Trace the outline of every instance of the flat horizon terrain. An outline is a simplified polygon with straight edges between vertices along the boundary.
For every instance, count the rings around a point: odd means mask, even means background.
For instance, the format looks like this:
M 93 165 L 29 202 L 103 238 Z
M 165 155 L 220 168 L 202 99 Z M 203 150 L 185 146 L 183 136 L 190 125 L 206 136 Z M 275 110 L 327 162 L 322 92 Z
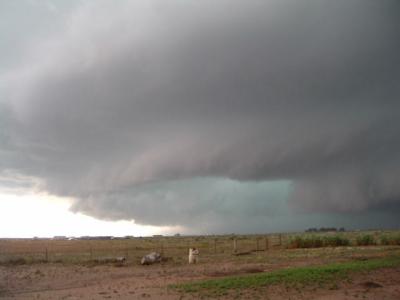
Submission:
M 244 235 L 140 238 L 121 240 L 74 240 L 70 241 L 50 240 L 0 240 L 0 299 L 195 299 L 199 298 L 242 299 L 400 299 L 400 247 L 397 243 L 400 231 L 371 231 L 366 232 L 336 232 L 260 235 Z M 152 251 L 162 252 L 164 259 L 161 263 L 148 266 L 139 265 L 141 256 Z M 190 246 L 200 248 L 200 262 L 195 265 L 188 265 L 187 250 Z M 349 243 L 341 246 L 327 246 L 328 243 Z M 114 259 L 121 256 L 127 259 L 123 264 Z

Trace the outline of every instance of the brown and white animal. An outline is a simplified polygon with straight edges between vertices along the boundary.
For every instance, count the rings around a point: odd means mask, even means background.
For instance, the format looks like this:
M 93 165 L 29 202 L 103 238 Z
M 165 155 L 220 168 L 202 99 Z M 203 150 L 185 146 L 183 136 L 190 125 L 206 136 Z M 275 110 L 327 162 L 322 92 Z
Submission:
M 156 263 L 161 262 L 162 259 L 161 254 L 160 254 L 156 252 L 152 252 L 152 253 L 145 255 L 141 260 L 141 264 L 144 265 L 150 265 Z
M 199 250 L 195 248 L 190 248 L 189 251 L 189 255 L 188 260 L 189 258 L 189 264 L 194 264 L 198 262 L 199 252 Z

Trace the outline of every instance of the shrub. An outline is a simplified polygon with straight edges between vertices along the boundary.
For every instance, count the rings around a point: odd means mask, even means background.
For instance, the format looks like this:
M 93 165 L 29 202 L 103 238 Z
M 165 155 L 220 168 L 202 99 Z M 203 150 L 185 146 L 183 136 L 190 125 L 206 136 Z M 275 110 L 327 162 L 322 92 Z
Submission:
M 380 239 L 381 246 L 382 245 L 390 245 L 390 241 L 388 236 L 382 236 Z
M 289 242 L 289 248 L 315 248 L 326 247 L 330 246 L 333 247 L 344 246 L 348 246 L 350 243 L 349 239 L 343 237 L 339 235 L 335 235 L 337 236 L 330 236 L 320 237 L 316 236 L 306 237 L 296 237 Z
M 320 237 L 316 237 L 312 239 L 311 240 L 311 244 L 312 246 L 310 247 L 316 248 L 323 247 L 323 241 Z
M 360 246 L 375 245 L 376 243 L 372 235 L 367 235 L 369 234 L 357 237 L 356 242 L 356 244 Z
M 289 244 L 289 247 L 292 248 L 316 248 L 323 247 L 323 241 L 320 237 L 310 236 L 312 237 L 307 237 L 301 238 L 303 237 L 297 237 L 291 240 Z
M 400 235 L 386 235 L 381 237 L 380 241 L 382 245 L 400 245 Z
M 330 237 L 325 237 L 324 240 L 324 246 L 330 246 L 334 247 L 341 246 L 348 246 L 350 243 L 349 239 L 343 237 L 338 235 Z

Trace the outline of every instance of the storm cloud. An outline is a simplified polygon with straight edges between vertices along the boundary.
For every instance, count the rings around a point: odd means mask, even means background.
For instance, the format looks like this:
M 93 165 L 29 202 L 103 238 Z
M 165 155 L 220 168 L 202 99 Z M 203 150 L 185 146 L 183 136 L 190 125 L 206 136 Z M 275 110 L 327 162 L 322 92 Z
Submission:
M 0 102 L 0 170 L 35 178 L 46 192 L 76 199 L 72 209 L 102 218 L 117 219 L 132 219 L 141 224 L 191 226 L 195 224 L 234 223 L 237 217 L 257 215 L 261 220 L 274 215 L 286 201 L 297 211 L 330 213 L 364 211 L 400 205 L 400 17 L 399 1 L 342 0 L 338 1 L 164 1 L 100 1 L 83 3 L 71 13 L 63 29 L 31 47 L 17 67 L 10 68 L 1 74 L 3 98 Z

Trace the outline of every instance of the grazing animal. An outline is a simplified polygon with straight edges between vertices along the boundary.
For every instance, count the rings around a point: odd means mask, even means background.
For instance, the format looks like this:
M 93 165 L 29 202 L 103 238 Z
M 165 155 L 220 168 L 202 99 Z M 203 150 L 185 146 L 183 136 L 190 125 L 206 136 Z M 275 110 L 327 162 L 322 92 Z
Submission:
M 194 262 L 194 264 L 198 262 L 199 250 L 195 248 L 190 248 L 189 251 L 189 264 L 193 264 Z
M 161 254 L 160 254 L 156 252 L 152 252 L 152 253 L 145 255 L 141 260 L 141 264 L 144 265 L 150 265 L 156 263 L 161 262 L 162 259 Z
M 124 257 L 116 257 L 116 262 L 121 263 L 125 263 L 126 262 L 126 258 Z

